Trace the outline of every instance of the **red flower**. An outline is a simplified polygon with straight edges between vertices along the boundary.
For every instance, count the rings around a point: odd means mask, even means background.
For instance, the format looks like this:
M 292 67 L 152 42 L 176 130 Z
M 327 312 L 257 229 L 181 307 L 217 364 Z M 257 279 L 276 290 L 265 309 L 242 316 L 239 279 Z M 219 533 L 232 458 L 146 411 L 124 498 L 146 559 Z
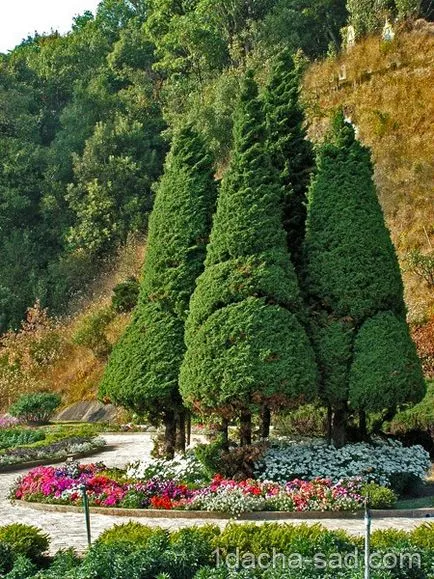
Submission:
M 167 497 L 159 496 L 155 496 L 150 499 L 151 504 L 154 508 L 158 509 L 162 509 L 169 510 L 173 508 L 173 504 L 171 499 Z

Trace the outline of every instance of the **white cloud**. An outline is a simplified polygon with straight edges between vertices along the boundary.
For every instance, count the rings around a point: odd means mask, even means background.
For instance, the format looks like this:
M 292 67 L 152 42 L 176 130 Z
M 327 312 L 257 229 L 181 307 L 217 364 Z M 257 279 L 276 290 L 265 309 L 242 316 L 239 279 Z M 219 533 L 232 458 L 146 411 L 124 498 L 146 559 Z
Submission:
M 0 52 L 6 52 L 13 48 L 29 35 L 33 35 L 36 31 L 40 33 L 48 32 L 52 29 L 64 33 L 71 29 L 73 17 L 88 10 L 94 13 L 100 0 L 0 0 Z

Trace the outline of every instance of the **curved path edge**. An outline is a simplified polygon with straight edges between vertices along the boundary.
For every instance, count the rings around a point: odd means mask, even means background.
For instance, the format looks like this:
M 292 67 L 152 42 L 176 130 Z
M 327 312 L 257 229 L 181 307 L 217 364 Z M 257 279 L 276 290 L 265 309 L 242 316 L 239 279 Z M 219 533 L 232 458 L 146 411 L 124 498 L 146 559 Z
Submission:
M 66 454 L 61 457 L 54 457 L 33 461 L 16 463 L 9 465 L 4 465 L 0 466 L 0 474 L 5 473 L 17 472 L 34 468 L 41 466 L 46 466 L 64 463 L 69 460 L 75 461 L 101 454 L 105 451 L 111 451 L 117 448 L 114 446 L 105 445 L 103 446 L 99 446 L 86 452 L 73 454 Z
M 292 519 L 301 520 L 311 520 L 330 519 L 337 520 L 364 519 L 364 511 L 351 512 L 345 511 L 304 511 L 298 512 L 270 511 L 247 512 L 237 516 L 226 513 L 210 511 L 176 510 L 146 509 L 137 509 L 114 507 L 90 507 L 90 514 L 124 517 L 132 517 L 156 519 L 191 519 L 200 520 L 219 519 L 228 520 L 235 519 L 240 521 L 245 520 L 269 521 L 276 520 L 288 520 Z M 434 507 L 408 510 L 401 509 L 379 510 L 370 510 L 373 519 L 399 518 L 406 518 L 427 519 L 434 518 Z M 71 505 L 59 505 L 47 503 L 40 503 L 17 500 L 12 502 L 23 507 L 41 511 L 64 513 L 83 513 L 83 507 Z

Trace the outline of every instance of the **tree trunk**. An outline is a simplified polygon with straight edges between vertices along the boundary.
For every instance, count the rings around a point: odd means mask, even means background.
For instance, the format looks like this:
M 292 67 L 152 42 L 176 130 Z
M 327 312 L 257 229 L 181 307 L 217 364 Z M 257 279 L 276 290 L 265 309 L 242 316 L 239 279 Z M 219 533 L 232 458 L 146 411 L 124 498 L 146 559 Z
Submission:
M 368 439 L 368 432 L 367 427 L 366 412 L 361 410 L 360 412 L 359 410 L 359 433 L 361 441 L 367 441 Z
M 167 410 L 164 415 L 165 433 L 165 453 L 166 459 L 171 460 L 173 459 L 175 454 L 176 436 L 176 418 L 174 410 Z
M 347 438 L 347 410 L 346 406 L 342 406 L 334 409 L 332 421 L 332 436 L 333 442 L 336 448 L 341 448 L 346 444 Z
M 250 411 L 246 410 L 241 412 L 240 419 L 240 443 L 241 447 L 250 445 L 252 441 L 252 416 Z
M 230 451 L 229 450 L 229 436 L 228 432 L 229 426 L 229 421 L 227 418 L 223 418 L 221 424 L 220 430 L 222 438 L 222 449 L 226 452 Z
M 176 450 L 181 453 L 185 454 L 186 445 L 185 422 L 185 412 L 186 412 L 184 408 L 180 408 L 177 413 L 176 420 L 177 433 L 176 434 Z
M 189 411 L 187 411 L 186 424 L 186 434 L 187 438 L 186 443 L 188 448 L 191 444 L 191 430 L 192 426 L 191 419 L 191 412 Z
M 330 404 L 327 408 L 327 444 L 331 446 L 332 440 L 332 427 L 333 413 Z
M 270 433 L 271 417 L 271 412 L 269 408 L 267 406 L 263 405 L 261 409 L 261 430 L 260 435 L 262 439 L 266 439 L 268 438 Z

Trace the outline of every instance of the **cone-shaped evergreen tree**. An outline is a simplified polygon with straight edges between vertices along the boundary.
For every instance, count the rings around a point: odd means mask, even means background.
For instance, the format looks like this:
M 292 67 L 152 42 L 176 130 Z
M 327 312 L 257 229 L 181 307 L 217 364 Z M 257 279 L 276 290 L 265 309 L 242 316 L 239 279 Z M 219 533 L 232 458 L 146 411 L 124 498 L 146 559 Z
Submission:
M 139 299 L 131 324 L 113 350 L 100 387 L 100 396 L 139 412 L 147 412 L 151 417 L 164 419 L 166 427 L 166 455 L 174 455 L 175 415 L 182 407 L 178 386 L 179 369 L 184 353 L 184 325 L 187 314 L 190 297 L 194 289 L 196 279 L 202 271 L 216 198 L 216 192 L 211 158 L 203 141 L 190 127 L 185 127 L 175 138 L 166 162 L 164 174 L 159 184 L 153 211 L 150 218 L 148 244 Z
M 333 437 L 336 445 L 344 445 L 348 408 L 364 412 L 390 409 L 397 404 L 422 399 L 424 392 L 424 383 L 419 361 L 406 324 L 402 282 L 397 259 L 375 190 L 370 152 L 355 139 L 353 127 L 344 121 L 343 115 L 337 115 L 332 136 L 319 151 L 317 173 L 309 192 L 305 254 L 308 292 L 314 314 L 312 318 L 312 333 L 322 377 L 321 395 L 333 410 Z
M 202 413 L 214 411 L 226 416 L 240 415 L 242 420 L 242 443 L 249 443 L 251 412 L 262 404 L 277 407 L 287 403 L 288 399 L 309 398 L 315 394 L 317 375 L 313 352 L 300 320 L 303 316 L 298 284 L 286 245 L 285 233 L 282 224 L 282 192 L 277 173 L 273 167 L 266 146 L 267 136 L 264 117 L 255 82 L 250 72 L 246 78 L 235 115 L 234 132 L 234 148 L 230 164 L 222 184 L 206 259 L 205 271 L 199 278 L 190 305 L 190 311 L 186 326 L 187 351 L 180 373 L 180 390 L 186 404 Z
M 311 143 L 306 138 L 306 133 L 304 127 L 304 114 L 299 101 L 300 85 L 300 72 L 289 50 L 285 49 L 279 55 L 273 68 L 269 83 L 265 92 L 265 107 L 269 139 L 268 146 L 272 161 L 278 172 L 285 192 L 284 225 L 287 232 L 288 246 L 294 265 L 298 271 L 301 261 L 301 254 L 305 232 L 305 228 L 307 197 L 307 191 L 314 164 L 314 157 Z

